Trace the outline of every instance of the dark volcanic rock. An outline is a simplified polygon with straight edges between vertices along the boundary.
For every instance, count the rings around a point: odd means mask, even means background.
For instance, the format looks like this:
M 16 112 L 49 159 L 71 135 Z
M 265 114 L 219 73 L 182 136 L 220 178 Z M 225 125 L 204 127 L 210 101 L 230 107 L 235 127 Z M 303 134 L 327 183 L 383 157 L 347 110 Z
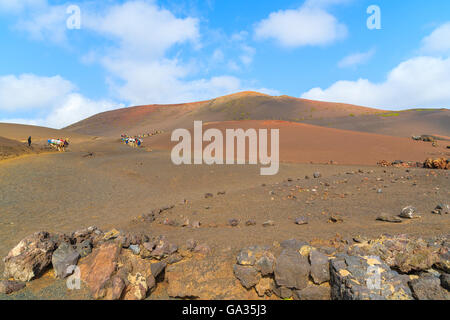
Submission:
M 421 277 L 421 278 L 410 281 L 409 284 L 413 293 L 414 297 L 419 300 L 450 300 L 450 293 L 440 286 L 441 282 L 439 278 L 432 276 Z
M 282 244 L 280 244 L 283 249 L 287 249 L 297 251 L 299 250 L 304 246 L 309 244 L 307 242 L 294 239 L 288 239 L 290 240 L 285 240 L 280 243 Z
M 249 289 L 254 286 L 258 283 L 261 277 L 257 270 L 253 267 L 249 266 L 244 266 L 235 264 L 233 267 L 234 274 L 245 288 Z
M 267 247 L 257 246 L 252 246 L 241 249 L 237 256 L 237 264 L 241 265 L 250 266 L 254 266 L 257 260 L 261 258 L 267 251 L 268 249 Z
M 328 257 L 320 252 L 316 250 L 311 250 L 309 257 L 311 266 L 311 276 L 315 284 L 321 284 L 330 280 L 329 265 Z
M 339 300 L 412 300 L 412 293 L 406 283 L 405 277 L 392 270 L 378 257 L 367 257 L 351 256 L 342 254 L 330 261 L 330 277 L 331 293 L 332 299 Z
M 73 268 L 71 268 L 71 272 L 68 271 L 68 268 L 77 264 L 79 257 L 80 259 L 80 254 L 69 244 L 64 242 L 55 250 L 52 256 L 52 264 L 55 271 L 56 276 L 60 278 L 65 278 L 73 272 Z
M 275 264 L 274 270 L 275 280 L 278 286 L 284 286 L 288 288 L 301 289 L 307 287 L 310 270 L 310 266 L 307 258 L 299 254 L 299 252 L 291 250 L 284 250 L 277 258 Z
M 446 289 L 450 291 L 450 274 L 442 274 L 440 277 L 441 282 L 441 286 Z
M 5 278 L 12 278 L 19 281 L 29 281 L 40 275 L 46 267 L 50 265 L 53 251 L 55 250 L 57 245 L 48 232 L 38 232 L 18 242 L 20 243 L 11 250 L 7 256 L 3 260 L 5 265 L 4 274 Z
M 85 257 L 91 253 L 92 251 L 92 242 L 90 239 L 86 239 L 76 245 L 76 250 L 80 255 L 81 257 Z

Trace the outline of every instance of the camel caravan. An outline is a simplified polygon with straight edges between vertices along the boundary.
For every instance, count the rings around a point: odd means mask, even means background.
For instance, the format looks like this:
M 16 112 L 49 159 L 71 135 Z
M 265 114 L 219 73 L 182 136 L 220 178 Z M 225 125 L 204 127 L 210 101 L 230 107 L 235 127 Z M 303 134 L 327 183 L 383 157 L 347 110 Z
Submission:
M 138 148 L 139 146 L 140 148 L 143 143 L 143 138 L 152 136 L 163 133 L 163 131 L 159 130 L 153 130 L 152 132 L 148 133 L 140 134 L 132 137 L 125 134 L 121 134 L 121 142 L 132 147 Z
M 67 137 L 64 141 L 64 139 L 49 139 L 48 141 L 48 145 L 56 149 L 60 152 L 65 152 L 69 144 L 69 140 Z

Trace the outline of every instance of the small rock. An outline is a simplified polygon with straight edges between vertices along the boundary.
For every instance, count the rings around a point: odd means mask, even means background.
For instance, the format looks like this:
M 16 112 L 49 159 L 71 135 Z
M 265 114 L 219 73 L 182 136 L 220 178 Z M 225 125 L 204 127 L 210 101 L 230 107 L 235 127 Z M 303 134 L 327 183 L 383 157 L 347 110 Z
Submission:
M 106 233 L 105 234 L 103 238 L 105 241 L 117 238 L 120 234 L 120 231 L 116 230 L 117 229 L 113 229 L 111 230 Z
M 403 220 L 395 216 L 389 215 L 385 213 L 383 213 L 379 216 L 378 216 L 376 220 L 381 221 L 395 223 L 401 223 L 402 221 Z
M 200 228 L 201 223 L 199 221 L 195 221 L 193 222 L 192 223 L 192 227 L 195 228 Z
M 133 254 L 138 255 L 140 254 L 140 249 L 139 245 L 130 245 L 129 248 L 133 253 Z
M 320 172 L 316 172 L 313 174 L 314 178 L 320 178 L 322 176 Z
M 344 220 L 342 216 L 335 214 L 333 214 L 330 216 L 328 221 L 332 223 L 342 223 Z
M 14 281 L 2 280 L 4 281 L 0 281 L 0 293 L 5 294 L 10 294 L 14 292 L 18 291 L 26 287 L 25 283 Z
M 249 219 L 251 220 L 246 221 L 245 225 L 248 226 L 255 226 L 257 224 L 255 220 Z
M 210 252 L 211 250 L 209 246 L 207 244 L 203 243 L 204 244 L 199 244 L 195 247 L 193 251 L 197 253 L 199 253 L 206 254 Z
M 92 251 L 92 241 L 88 239 L 87 239 L 76 245 L 76 250 L 80 255 L 80 257 L 85 257 L 91 253 Z
M 297 219 L 296 217 L 295 223 L 298 225 L 303 225 L 308 224 L 308 222 L 307 218 L 303 217 L 298 217 Z
M 213 196 L 213 194 L 211 193 L 206 193 L 205 196 L 206 199 L 214 197 Z
M 411 206 L 407 206 L 401 210 L 400 217 L 404 218 L 409 219 L 419 218 L 420 217 L 416 215 L 417 210 L 415 207 Z
M 197 242 L 193 239 L 188 239 L 186 242 L 186 246 L 187 250 L 192 251 L 194 250 L 197 245 Z
M 228 220 L 228 225 L 234 227 L 238 226 L 239 222 L 239 220 L 235 219 L 232 219 Z
M 269 220 L 267 221 L 262 224 L 263 226 L 264 227 L 275 226 L 275 222 L 271 220 Z

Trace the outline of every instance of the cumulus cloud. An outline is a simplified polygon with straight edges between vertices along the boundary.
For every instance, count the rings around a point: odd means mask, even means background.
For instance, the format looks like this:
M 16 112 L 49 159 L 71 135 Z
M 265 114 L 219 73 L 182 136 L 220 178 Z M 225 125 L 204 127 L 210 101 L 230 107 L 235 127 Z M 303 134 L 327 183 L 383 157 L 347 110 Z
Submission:
M 446 22 L 437 28 L 428 36 L 423 39 L 422 44 L 422 50 L 424 53 L 435 54 L 450 54 L 450 22 Z
M 31 74 L 23 74 L 18 76 L 14 75 L 10 75 L 0 76 L 0 111 L 21 111 L 34 108 L 44 108 L 44 107 L 57 104 L 62 96 L 64 96 L 73 91 L 75 87 L 71 82 L 64 79 L 59 76 L 47 77 L 42 77 Z
M 450 78 L 450 58 L 431 57 L 427 56 L 422 56 L 413 58 L 401 63 L 390 72 L 384 82 L 374 83 L 366 79 L 359 79 L 356 81 L 338 81 L 326 89 L 314 88 L 303 94 L 302 98 L 334 102 L 340 102 L 372 107 L 390 109 L 406 109 L 420 107 L 450 107 Z
M 357 53 L 351 54 L 345 57 L 340 61 L 339 60 L 338 66 L 341 68 L 356 67 L 354 66 L 360 65 L 366 63 L 372 58 L 375 53 L 374 49 L 369 50 L 369 51 L 361 53 Z
M 0 122 L 7 122 L 22 123 L 46 126 L 57 128 L 63 127 L 97 113 L 103 111 L 112 109 L 115 104 L 108 100 L 95 101 L 88 99 L 77 92 L 76 86 L 69 81 L 59 76 L 47 77 L 43 77 L 32 74 L 24 74 L 19 76 L 11 75 L 0 76 L 0 112 L 7 114 L 38 114 L 37 119 L 18 118 L 15 116 L 2 118 Z
M 198 19 L 190 17 L 184 18 L 178 18 L 169 11 L 159 7 L 154 2 L 131 1 L 109 7 L 104 13 L 88 16 L 85 20 L 85 27 L 97 33 L 111 38 L 115 44 L 115 48 L 105 53 L 100 59 L 100 63 L 111 75 L 110 79 L 111 91 L 115 93 L 119 99 L 135 104 L 162 103 L 177 103 L 212 98 L 217 96 L 231 93 L 240 89 L 241 81 L 236 77 L 225 75 L 206 78 L 191 79 L 197 73 L 198 64 L 184 62 L 180 59 L 167 57 L 168 50 L 178 45 L 190 45 L 195 47 L 199 45 L 200 32 Z M 251 62 L 254 52 L 252 47 L 242 47 L 241 62 L 247 64 Z M 225 60 L 224 53 L 217 49 L 212 58 L 218 61 Z
M 41 8 L 47 6 L 47 0 L 0 0 L 0 11 L 3 12 L 12 13 L 16 14 L 21 12 L 27 9 L 32 9 Z
M 269 17 L 256 24 L 255 29 L 255 35 L 256 39 L 272 39 L 276 41 L 281 45 L 285 47 L 295 47 L 308 46 L 327 45 L 346 37 L 347 33 L 347 29 L 345 25 L 339 22 L 336 17 L 327 12 L 323 7 L 326 1 L 322 3 L 311 1 L 307 1 L 303 6 L 295 10 L 281 10 L 270 14 Z

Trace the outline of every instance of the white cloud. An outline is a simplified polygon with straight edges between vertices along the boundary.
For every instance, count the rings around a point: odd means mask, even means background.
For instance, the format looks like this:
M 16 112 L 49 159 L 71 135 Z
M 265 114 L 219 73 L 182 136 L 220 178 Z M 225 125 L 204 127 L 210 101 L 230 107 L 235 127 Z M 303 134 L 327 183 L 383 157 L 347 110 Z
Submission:
M 346 26 L 340 23 L 336 18 L 321 7 L 324 4 L 316 5 L 312 5 L 310 1 L 298 9 L 294 10 L 281 10 L 270 14 L 268 18 L 261 21 L 255 26 L 255 35 L 256 39 L 274 39 L 281 45 L 285 47 L 292 47 L 325 45 L 330 44 L 340 39 L 345 38 L 347 34 L 347 30 Z
M 11 117 L 2 119 L 1 122 L 6 122 L 23 123 L 60 128 L 102 111 L 113 109 L 114 105 L 111 101 L 104 100 L 94 101 L 89 99 L 76 92 L 76 86 L 59 76 L 49 77 L 42 77 L 31 74 L 24 74 L 19 76 L 13 75 L 0 76 L 0 110 L 7 113 L 20 114 L 39 114 L 38 118 L 34 119 Z
M 422 42 L 422 50 L 424 53 L 437 54 L 450 54 L 450 22 L 448 22 L 443 24 L 432 32 L 429 36 L 425 37 Z
M 71 82 L 64 79 L 59 76 L 49 77 L 41 77 L 31 74 L 23 74 L 19 76 L 11 75 L 0 76 L 0 111 L 20 111 L 35 108 L 44 108 L 47 106 L 54 105 L 58 103 L 62 97 L 73 91 L 75 87 Z
M 374 83 L 366 79 L 360 79 L 356 81 L 338 81 L 326 89 L 314 88 L 303 94 L 302 98 L 334 102 L 340 102 L 372 107 L 391 109 L 406 109 L 418 107 L 450 107 L 450 78 L 450 58 L 444 59 L 445 58 L 421 56 L 413 58 L 401 63 L 389 73 L 385 81 L 380 83 Z
M 0 11 L 5 12 L 17 14 L 25 10 L 26 9 L 33 9 L 45 7 L 47 4 L 47 0 L 0 0 Z
M 170 11 L 160 8 L 155 4 L 142 1 L 130 1 L 123 4 L 111 6 L 103 13 L 95 15 L 87 15 L 84 24 L 85 27 L 119 42 L 120 55 L 144 57 L 161 57 L 171 47 L 176 44 L 184 43 L 189 41 L 195 43 L 199 37 L 198 19 L 188 17 L 183 19 L 175 17 Z
M 339 67 L 342 68 L 352 67 L 363 64 L 367 62 L 372 58 L 375 53 L 375 49 L 372 49 L 367 52 L 351 54 L 343 58 L 338 64 Z
M 66 21 L 68 17 L 66 13 L 67 6 L 59 5 L 61 6 L 46 6 L 42 9 L 33 12 L 20 19 L 15 26 L 16 29 L 27 32 L 33 40 L 48 41 L 59 44 L 65 44 L 67 40 L 66 31 Z

